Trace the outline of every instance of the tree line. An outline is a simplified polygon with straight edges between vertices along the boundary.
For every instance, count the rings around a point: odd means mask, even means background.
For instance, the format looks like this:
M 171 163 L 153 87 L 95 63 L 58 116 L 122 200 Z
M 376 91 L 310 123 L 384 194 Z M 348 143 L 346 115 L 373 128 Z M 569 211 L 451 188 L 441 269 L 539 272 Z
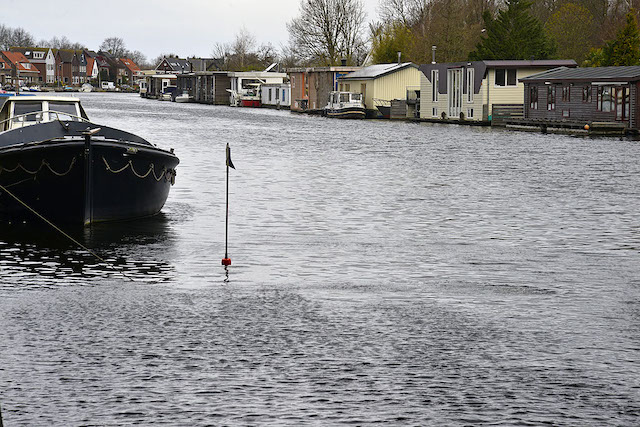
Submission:
M 70 41 L 66 36 L 59 37 L 55 36 L 48 40 L 45 39 L 37 41 L 29 32 L 22 28 L 13 28 L 0 23 L 0 50 L 8 50 L 12 47 L 34 47 L 60 49 L 81 50 L 88 49 L 86 45 L 82 43 Z M 142 67 L 148 67 L 146 55 L 136 50 L 132 51 L 127 49 L 124 40 L 118 37 L 108 37 L 99 45 L 99 50 L 109 52 L 116 57 L 125 57 L 131 59 L 137 64 Z
M 298 15 L 286 24 L 290 40 L 278 48 L 269 43 L 259 44 L 253 34 L 242 27 L 230 43 L 214 43 L 211 53 L 224 69 L 235 71 L 263 69 L 277 61 L 282 67 L 337 65 L 344 61 L 351 65 L 361 65 L 367 57 L 374 63 L 396 62 L 400 51 L 402 60 L 417 63 L 431 63 L 432 46 L 437 46 L 437 62 L 454 62 L 481 59 L 573 59 L 581 66 L 640 65 L 640 39 L 637 26 L 640 0 L 378 0 L 378 20 L 367 24 L 363 0 L 300 0 Z M 11 28 L 0 24 L 0 48 L 5 50 L 13 46 L 34 46 L 64 49 L 84 49 L 84 44 L 72 42 L 63 36 L 36 42 L 31 34 L 21 28 Z M 131 58 L 143 68 L 154 67 L 165 56 L 178 56 L 169 52 L 149 61 L 142 52 L 128 50 L 122 38 L 109 36 L 98 48 L 110 52 L 115 56 Z
M 380 20 L 370 25 L 373 58 L 375 62 L 388 62 L 396 59 L 398 50 L 402 52 L 403 58 L 418 63 L 431 62 L 431 46 L 437 46 L 437 62 L 453 62 L 477 59 L 573 59 L 580 65 L 637 65 L 638 61 L 619 61 L 611 56 L 620 55 L 619 49 L 611 47 L 637 43 L 637 23 L 639 0 L 379 0 Z

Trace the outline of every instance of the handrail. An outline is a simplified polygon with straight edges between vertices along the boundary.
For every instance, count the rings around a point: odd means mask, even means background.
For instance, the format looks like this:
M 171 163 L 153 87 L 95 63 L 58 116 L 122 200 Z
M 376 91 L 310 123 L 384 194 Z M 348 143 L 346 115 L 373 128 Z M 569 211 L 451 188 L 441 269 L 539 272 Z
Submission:
M 35 111 L 11 117 L 0 122 L 0 126 L 3 126 L 6 122 L 22 123 L 22 127 L 23 127 L 29 124 L 36 124 L 44 122 L 48 122 L 57 120 L 58 121 L 62 121 L 59 116 L 62 115 L 76 119 L 79 121 L 89 123 L 90 121 L 83 117 L 61 111 L 51 110 L 45 111 Z M 26 120 L 20 121 L 19 118 L 25 118 L 32 115 L 40 115 L 40 118 L 32 122 Z M 49 114 L 49 118 L 45 121 L 44 118 L 45 113 Z M 55 120 L 50 116 L 55 115 Z

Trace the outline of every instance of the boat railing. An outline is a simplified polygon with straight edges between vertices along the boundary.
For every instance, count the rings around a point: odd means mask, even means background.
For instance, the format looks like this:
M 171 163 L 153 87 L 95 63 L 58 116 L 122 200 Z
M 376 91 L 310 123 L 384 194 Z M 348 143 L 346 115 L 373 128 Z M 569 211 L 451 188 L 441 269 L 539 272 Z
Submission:
M 83 117 L 65 112 L 52 110 L 46 111 L 35 111 L 11 117 L 0 122 L 0 129 L 6 129 L 7 124 L 10 124 L 12 128 L 29 126 L 35 124 L 54 121 L 77 121 L 90 123 L 90 121 Z M 27 120 L 33 116 L 34 120 Z

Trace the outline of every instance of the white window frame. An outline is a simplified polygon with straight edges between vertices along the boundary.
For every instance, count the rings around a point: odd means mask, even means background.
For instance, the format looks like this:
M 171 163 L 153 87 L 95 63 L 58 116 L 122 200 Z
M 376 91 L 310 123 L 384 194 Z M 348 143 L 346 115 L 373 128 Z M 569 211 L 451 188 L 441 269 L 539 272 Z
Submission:
M 517 87 L 518 85 L 517 69 L 509 68 L 498 68 L 494 69 L 494 87 L 498 88 Z M 504 79 L 505 77 L 505 84 L 503 85 L 498 85 L 497 82 L 497 71 L 499 70 L 504 70 L 505 74 Z M 508 82 L 508 76 L 509 70 L 513 70 L 515 73 L 515 84 L 511 85 Z
M 474 69 L 472 68 L 467 68 L 467 102 L 469 103 L 473 103 L 474 101 Z
M 432 102 L 438 102 L 438 96 L 439 74 L 439 70 L 432 70 L 431 74 L 432 90 Z

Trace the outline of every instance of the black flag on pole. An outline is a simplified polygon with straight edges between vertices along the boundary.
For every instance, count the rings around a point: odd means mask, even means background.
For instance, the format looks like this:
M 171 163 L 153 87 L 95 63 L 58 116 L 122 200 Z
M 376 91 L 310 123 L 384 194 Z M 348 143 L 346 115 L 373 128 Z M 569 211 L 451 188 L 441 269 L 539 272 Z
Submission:
M 228 143 L 227 142 L 226 149 L 226 164 L 227 166 L 232 168 L 235 169 L 235 168 L 231 160 L 231 150 Z

